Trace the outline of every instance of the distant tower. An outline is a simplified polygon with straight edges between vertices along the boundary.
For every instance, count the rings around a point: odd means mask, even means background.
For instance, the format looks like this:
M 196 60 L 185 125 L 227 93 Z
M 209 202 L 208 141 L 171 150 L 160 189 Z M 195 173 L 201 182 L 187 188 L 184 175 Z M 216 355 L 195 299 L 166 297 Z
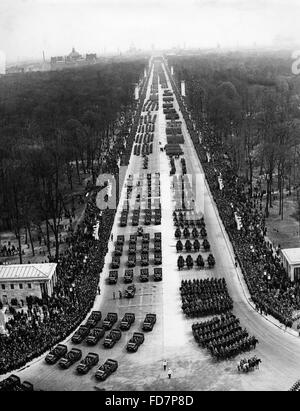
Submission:
M 0 50 L 0 76 L 6 74 L 6 58 L 5 53 Z
M 45 54 L 43 50 L 43 63 L 45 63 Z
M 139 98 L 139 85 L 137 84 L 136 83 L 134 92 L 135 98 L 135 100 L 138 100 Z
M 185 84 L 185 80 L 181 80 L 181 94 L 184 98 L 186 95 Z
M 171 66 L 171 74 L 173 77 L 174 73 L 174 68 L 175 67 Z

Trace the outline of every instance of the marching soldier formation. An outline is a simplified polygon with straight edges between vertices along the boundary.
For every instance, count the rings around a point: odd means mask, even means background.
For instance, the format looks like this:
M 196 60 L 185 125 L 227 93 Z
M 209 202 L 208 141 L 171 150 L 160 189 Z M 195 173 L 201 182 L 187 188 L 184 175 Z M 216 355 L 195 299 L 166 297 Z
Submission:
M 200 323 L 196 323 L 192 325 L 193 336 L 201 348 L 208 348 L 212 356 L 219 360 L 220 359 L 228 359 L 248 350 L 255 349 L 258 340 L 253 336 L 250 337 L 246 329 L 242 329 L 238 318 L 236 318 L 232 313 L 228 313 L 219 317 L 215 317 L 211 320 Z

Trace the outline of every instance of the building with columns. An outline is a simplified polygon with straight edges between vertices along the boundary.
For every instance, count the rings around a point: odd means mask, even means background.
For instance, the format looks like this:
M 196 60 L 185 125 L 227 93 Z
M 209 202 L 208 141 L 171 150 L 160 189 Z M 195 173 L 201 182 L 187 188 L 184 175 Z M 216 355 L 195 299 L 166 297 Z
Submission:
M 288 249 L 282 249 L 281 252 L 281 258 L 283 265 L 286 270 L 291 281 L 296 282 L 300 282 L 300 248 L 292 248 Z
M 11 304 L 11 299 L 16 299 L 19 304 L 22 300 L 25 305 L 26 303 L 26 297 L 35 296 L 41 299 L 41 298 L 52 295 L 57 279 L 56 269 L 58 265 L 55 263 L 46 263 L 42 264 L 33 264 L 11 265 L 0 265 L 0 300 L 4 305 Z

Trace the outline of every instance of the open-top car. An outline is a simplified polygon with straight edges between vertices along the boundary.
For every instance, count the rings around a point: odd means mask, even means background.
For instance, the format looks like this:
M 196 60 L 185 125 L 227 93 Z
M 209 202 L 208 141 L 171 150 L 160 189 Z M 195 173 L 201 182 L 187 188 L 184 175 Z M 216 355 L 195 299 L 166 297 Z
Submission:
M 66 345 L 60 344 L 59 343 L 56 347 L 51 350 L 45 358 L 45 360 L 48 364 L 52 365 L 54 364 L 67 353 L 68 350 Z
M 133 313 L 125 313 L 125 314 L 122 319 L 120 324 L 120 328 L 122 331 L 126 331 L 130 329 L 131 325 L 135 322 L 135 314 Z
M 136 288 L 134 284 L 132 284 L 128 286 L 125 290 L 125 298 L 132 298 L 134 297 L 136 292 Z
M 86 324 L 89 328 L 91 328 L 95 327 L 100 320 L 101 320 L 102 316 L 102 315 L 101 311 L 92 311 L 92 312 L 87 321 Z
M 104 347 L 107 348 L 112 348 L 115 344 L 116 342 L 120 340 L 122 334 L 120 330 L 118 329 L 114 329 L 110 331 L 110 332 L 105 338 L 103 344 Z
M 96 379 L 102 381 L 106 380 L 110 375 L 116 371 L 118 367 L 118 363 L 117 361 L 112 359 L 108 359 L 105 363 L 100 366 L 95 375 Z
M 118 317 L 117 313 L 113 313 L 109 312 L 103 321 L 103 328 L 106 330 L 110 330 L 115 323 L 117 322 L 118 318 Z
M 82 351 L 81 350 L 76 348 L 72 348 L 66 355 L 59 360 L 59 363 L 58 363 L 61 368 L 66 369 L 73 365 L 76 362 L 81 359 L 82 355 Z
M 145 331 L 152 331 L 153 327 L 156 322 L 156 314 L 146 314 L 146 316 L 143 323 L 142 329 Z
M 75 333 L 72 338 L 72 342 L 75 344 L 80 344 L 88 335 L 90 330 L 88 326 L 84 325 L 81 325 L 77 331 Z
M 99 355 L 96 353 L 89 352 L 86 357 L 83 359 L 81 361 L 76 368 L 78 374 L 87 374 L 93 366 L 95 366 L 99 361 Z
M 144 334 L 139 332 L 134 332 L 133 336 L 131 338 L 128 342 L 126 347 L 127 351 L 132 352 L 136 352 L 141 344 L 143 344 L 144 340 Z
M 86 343 L 89 345 L 96 345 L 99 340 L 105 335 L 105 329 L 101 327 L 94 327 L 90 332 L 86 340 Z

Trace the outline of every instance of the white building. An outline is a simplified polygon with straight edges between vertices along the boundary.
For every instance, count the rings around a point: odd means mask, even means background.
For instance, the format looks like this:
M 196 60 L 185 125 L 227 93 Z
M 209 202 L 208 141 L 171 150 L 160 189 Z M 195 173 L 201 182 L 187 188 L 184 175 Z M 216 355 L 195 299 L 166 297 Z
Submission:
M 4 305 L 10 304 L 12 299 L 16 299 L 19 304 L 22 300 L 26 305 L 26 297 L 31 296 L 35 296 L 39 298 L 46 296 L 51 296 L 57 280 L 56 272 L 57 264 L 55 263 L 46 263 L 42 264 L 33 264 L 11 265 L 0 265 L 0 299 Z
M 283 265 L 287 272 L 291 281 L 294 281 L 299 282 L 300 280 L 300 248 L 292 248 L 290 249 L 285 249 L 281 250 L 282 261 Z

